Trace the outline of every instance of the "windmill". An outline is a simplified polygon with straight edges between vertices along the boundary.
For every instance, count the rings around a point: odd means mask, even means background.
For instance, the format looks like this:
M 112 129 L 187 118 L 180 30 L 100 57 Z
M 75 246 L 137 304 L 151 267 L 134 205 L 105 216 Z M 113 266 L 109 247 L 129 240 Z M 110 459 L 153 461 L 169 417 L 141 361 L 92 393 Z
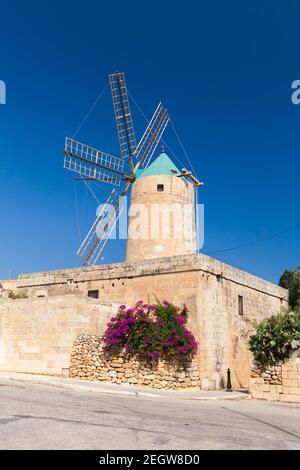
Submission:
M 121 215 L 123 208 L 120 202 L 120 197 L 125 195 L 135 180 L 136 171 L 147 168 L 169 122 L 169 116 L 167 110 L 160 101 L 147 127 L 138 144 L 136 144 L 136 140 L 125 78 L 123 72 L 116 72 L 109 75 L 109 80 L 115 117 L 120 150 L 120 157 L 111 155 L 67 137 L 65 141 L 64 154 L 64 168 L 79 174 L 82 180 L 101 181 L 115 186 L 80 247 L 77 253 L 81 258 L 84 265 L 95 265 L 112 233 Z M 188 178 L 196 185 L 202 185 L 190 172 L 184 170 L 176 176 Z

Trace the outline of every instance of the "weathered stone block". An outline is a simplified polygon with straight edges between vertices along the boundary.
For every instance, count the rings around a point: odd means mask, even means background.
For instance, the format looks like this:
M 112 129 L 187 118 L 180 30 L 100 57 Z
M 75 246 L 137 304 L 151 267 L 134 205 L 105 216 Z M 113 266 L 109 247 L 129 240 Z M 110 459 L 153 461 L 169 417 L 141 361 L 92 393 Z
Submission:
M 108 374 L 109 377 L 116 377 L 117 376 L 117 372 L 115 371 L 109 371 Z
M 283 379 L 283 384 L 284 386 L 293 387 L 297 387 L 298 385 L 298 380 L 296 379 Z
M 132 384 L 136 384 L 138 383 L 138 379 L 135 377 L 132 377 L 128 378 L 128 383 Z
M 300 395 L 300 386 L 294 387 L 290 387 L 289 385 L 288 390 L 288 394 L 293 395 Z
M 280 396 L 278 393 L 272 392 L 273 393 L 269 392 L 264 392 L 263 394 L 263 398 L 270 401 L 278 401 Z
M 118 362 L 112 362 L 111 365 L 111 367 L 116 368 L 121 368 L 122 366 L 122 364 Z
M 296 371 L 292 372 L 288 372 L 288 379 L 293 379 L 300 380 L 300 375 L 298 371 L 297 372 L 297 368 Z
M 292 394 L 294 395 L 287 394 L 283 394 L 281 395 L 280 396 L 280 401 L 284 402 L 295 403 L 300 403 L 300 395 L 298 395 Z
M 251 394 L 254 399 L 262 399 L 266 398 L 264 396 L 264 392 L 261 391 L 261 392 L 257 390 L 253 390 L 252 389 Z

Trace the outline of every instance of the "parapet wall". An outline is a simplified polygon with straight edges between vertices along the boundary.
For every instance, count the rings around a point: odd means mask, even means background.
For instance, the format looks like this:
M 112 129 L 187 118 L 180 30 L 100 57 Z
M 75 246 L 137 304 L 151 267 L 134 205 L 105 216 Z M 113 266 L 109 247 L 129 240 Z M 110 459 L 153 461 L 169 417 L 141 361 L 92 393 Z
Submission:
M 201 272 L 213 275 L 229 281 L 278 298 L 287 301 L 288 295 L 286 290 L 274 284 L 231 266 L 206 255 L 200 254 L 193 254 L 191 255 L 184 255 L 138 261 L 134 263 L 122 263 L 70 269 L 25 274 L 18 276 L 17 285 L 18 289 L 50 288 L 52 286 L 58 289 L 61 284 L 68 288 L 74 284 L 78 284 L 80 289 L 82 283 L 110 280 L 132 279 L 138 277 L 154 276 L 160 274 L 191 272 Z
M 94 336 L 82 335 L 75 340 L 70 363 L 70 377 L 77 378 L 84 380 L 100 381 L 121 384 L 133 384 L 150 387 L 158 389 L 163 388 L 165 389 L 200 388 L 200 376 L 198 371 L 196 362 L 176 364 L 164 361 L 140 361 L 135 358 L 129 358 L 122 353 L 113 357 L 105 355 L 102 348 L 101 341 L 102 337 L 98 335 Z

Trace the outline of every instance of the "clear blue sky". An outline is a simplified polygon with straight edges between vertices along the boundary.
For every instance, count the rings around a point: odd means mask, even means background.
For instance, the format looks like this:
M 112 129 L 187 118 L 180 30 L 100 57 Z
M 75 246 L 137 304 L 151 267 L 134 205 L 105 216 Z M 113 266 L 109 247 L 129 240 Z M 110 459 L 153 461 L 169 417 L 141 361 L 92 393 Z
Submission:
M 129 89 L 146 114 L 151 115 L 158 100 L 162 99 L 167 107 L 198 175 L 206 184 L 200 193 L 200 201 L 205 204 L 206 214 L 204 253 L 211 253 L 251 242 L 300 224 L 299 193 L 300 106 L 293 105 L 290 98 L 292 81 L 300 78 L 300 7 L 297 1 L 278 2 L 270 1 L 153 1 L 149 4 L 142 2 L 56 1 L 13 1 L 1 3 L 0 60 L 0 79 L 7 83 L 7 105 L 0 105 L 0 194 L 2 218 L 0 233 L 0 269 L 12 268 L 14 277 L 19 273 L 76 266 L 81 264 L 75 253 L 80 240 L 94 218 L 96 206 L 91 194 L 78 182 L 74 190 L 73 175 L 62 168 L 64 135 L 72 135 L 92 103 L 106 83 L 108 73 L 117 69 L 125 71 Z M 213 256 L 257 275 L 276 282 L 285 268 L 293 268 L 300 264 L 300 228 L 265 242 L 233 251 L 221 251 Z M 108 90 L 76 137 L 81 140 L 109 152 L 117 153 L 117 139 L 110 97 Z M 105 253 L 105 262 L 120 261 L 124 256 L 124 243 L 113 242 Z M 165 138 L 180 160 L 189 166 L 170 129 Z M 133 106 L 135 126 L 138 135 L 144 130 L 144 120 Z M 78 207 L 78 224 L 76 218 L 74 193 Z M 98 197 L 107 194 L 98 187 Z

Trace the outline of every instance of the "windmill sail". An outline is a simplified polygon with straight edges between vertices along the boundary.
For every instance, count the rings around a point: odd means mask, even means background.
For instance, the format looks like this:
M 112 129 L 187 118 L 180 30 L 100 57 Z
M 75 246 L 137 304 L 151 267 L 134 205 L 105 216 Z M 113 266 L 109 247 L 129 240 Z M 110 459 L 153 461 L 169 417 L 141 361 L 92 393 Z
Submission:
M 116 189 L 114 189 L 105 203 L 102 207 L 85 239 L 84 240 L 77 253 L 81 258 L 84 265 L 94 265 L 97 261 L 102 252 L 116 225 L 123 210 L 123 206 L 119 202 L 119 195 Z
M 125 77 L 123 72 L 116 72 L 109 75 L 109 79 L 112 96 L 113 105 L 116 119 L 117 132 L 118 134 L 121 156 L 124 159 L 129 157 L 131 160 L 136 148 L 136 141 L 130 107 L 126 85 Z
M 137 159 L 139 168 L 147 168 L 158 144 L 169 121 L 168 112 L 160 102 L 137 147 L 124 72 L 116 72 L 109 75 L 109 79 L 120 149 L 120 159 L 68 137 L 66 137 L 64 151 L 64 168 L 78 174 L 83 179 L 102 181 L 119 187 L 124 180 L 125 184 L 120 196 L 124 195 L 135 180 L 135 167 L 133 159 Z M 77 253 L 85 265 L 95 265 L 113 231 L 123 210 L 118 192 L 115 188 L 103 206 Z
M 93 148 L 67 137 L 66 136 L 64 152 L 65 156 L 64 161 L 64 168 L 79 174 L 84 178 L 93 179 L 103 181 L 114 185 L 119 186 L 121 181 L 125 176 L 123 172 L 124 164 L 123 160 Z
M 158 144 L 169 121 L 169 116 L 167 110 L 163 106 L 160 102 L 149 124 L 136 149 L 135 156 L 139 161 L 139 168 L 146 168 L 149 164 Z

